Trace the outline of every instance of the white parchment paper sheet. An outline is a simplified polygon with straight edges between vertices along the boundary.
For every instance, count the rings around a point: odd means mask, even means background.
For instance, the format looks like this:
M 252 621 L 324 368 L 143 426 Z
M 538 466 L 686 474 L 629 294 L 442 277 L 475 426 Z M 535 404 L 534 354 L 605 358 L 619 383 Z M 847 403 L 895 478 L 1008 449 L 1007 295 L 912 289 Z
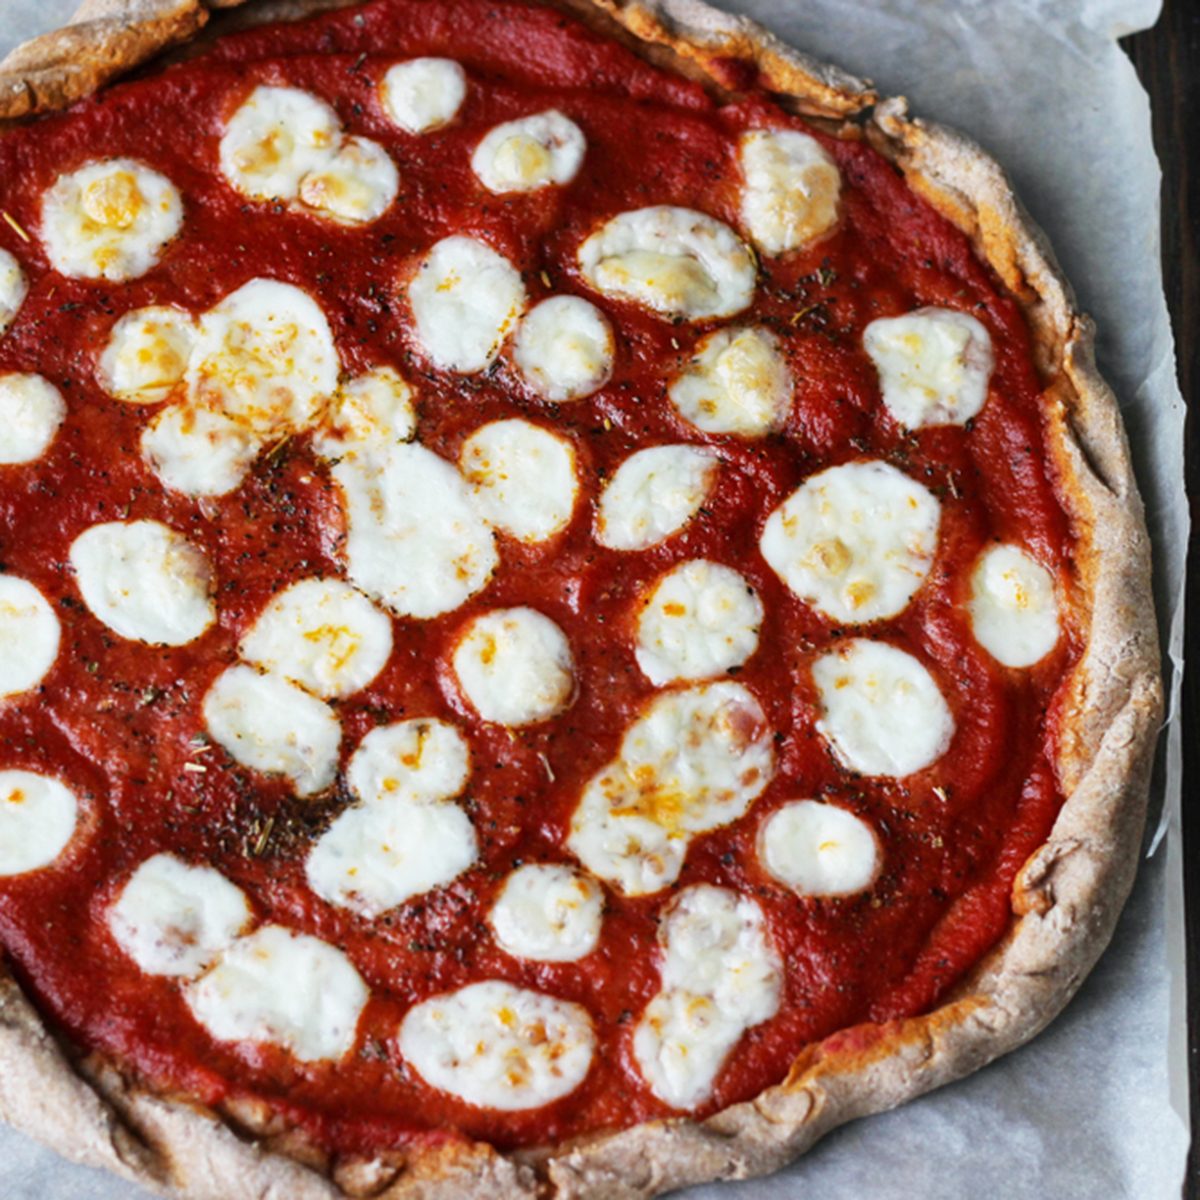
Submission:
M 1159 168 L 1152 149 L 1148 100 L 1115 38 L 1154 24 L 1160 0 L 717 0 L 763 21 L 791 43 L 874 80 L 882 94 L 906 94 L 915 112 L 967 131 L 1006 165 L 1024 202 L 1048 232 L 1083 305 L 1099 324 L 1101 368 L 1121 398 L 1156 549 L 1156 594 L 1168 657 L 1177 669 L 1182 640 L 1182 586 L 1188 519 L 1183 487 L 1183 407 L 1175 379 L 1173 349 L 1159 266 Z M 693 1189 L 688 1200 L 781 1200 L 807 1196 L 835 1200 L 956 1200 L 983 1194 L 1011 1200 L 1176 1200 L 1187 1147 L 1180 833 L 1179 725 L 1175 719 L 1159 752 L 1147 857 L 1112 946 L 1067 1011 L 1037 1041 L 961 1083 L 895 1111 L 839 1130 L 789 1171 L 765 1180 Z M 0 1195 L 7 1200 L 134 1200 L 146 1193 L 100 1173 L 73 1166 L 0 1126 Z M 0 0 L 0 54 L 21 40 L 65 21 L 78 0 Z M 1172 712 L 1177 714 L 1178 670 L 1171 677 Z

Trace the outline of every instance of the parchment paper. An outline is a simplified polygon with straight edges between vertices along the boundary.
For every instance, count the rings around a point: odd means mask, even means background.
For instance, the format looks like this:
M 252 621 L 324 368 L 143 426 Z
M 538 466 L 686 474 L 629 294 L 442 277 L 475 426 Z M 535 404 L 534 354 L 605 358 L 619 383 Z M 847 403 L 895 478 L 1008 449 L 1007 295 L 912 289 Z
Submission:
M 1047 231 L 1081 300 L 1100 325 L 1100 366 L 1122 401 L 1157 554 L 1156 598 L 1171 670 L 1172 717 L 1159 754 L 1145 862 L 1111 947 L 1066 1012 L 1035 1042 L 948 1090 L 835 1132 L 791 1170 L 765 1180 L 692 1189 L 687 1200 L 780 1200 L 817 1195 L 826 1200 L 956 1200 L 986 1194 L 1008 1200 L 1177 1200 L 1187 1147 L 1181 868 L 1178 667 L 1182 641 L 1182 588 L 1188 517 L 1183 487 L 1183 405 L 1175 379 L 1173 347 L 1159 268 L 1159 170 L 1151 142 L 1148 99 L 1114 38 L 1152 25 L 1158 0 L 719 0 L 759 19 L 793 44 L 873 79 L 883 94 L 907 94 L 915 113 L 958 126 L 1007 166 L 1026 205 Z M 70 1165 L 5 1127 L 0 1127 L 0 1194 L 8 1200 L 134 1200 L 147 1194 L 110 1176 Z M 78 0 L 0 0 L 0 55 L 22 39 L 65 22 Z

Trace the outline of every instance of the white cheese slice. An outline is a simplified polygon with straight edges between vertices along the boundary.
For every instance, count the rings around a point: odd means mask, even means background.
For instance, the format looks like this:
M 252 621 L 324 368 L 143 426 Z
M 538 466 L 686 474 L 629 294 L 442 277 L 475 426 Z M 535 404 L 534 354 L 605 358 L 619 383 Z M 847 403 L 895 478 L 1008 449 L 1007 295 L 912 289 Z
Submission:
M 416 433 L 417 419 L 412 390 L 404 379 L 391 366 L 376 367 L 340 386 L 313 439 L 314 450 L 325 458 L 355 457 L 364 454 L 369 455 L 399 443 L 412 440 Z
M 758 836 L 758 856 L 768 873 L 800 895 L 837 896 L 852 894 L 870 886 L 879 871 L 880 853 L 875 833 L 865 820 L 837 805 L 806 799 L 791 802 L 777 811 L 763 824 Z
M 591 953 L 598 944 L 603 914 L 604 900 L 602 891 L 595 881 L 573 868 L 560 864 L 525 864 L 509 874 L 490 912 L 490 922 L 499 945 L 510 954 L 526 960 L 546 962 L 564 962 L 575 961 Z
M 182 534 L 155 520 L 95 524 L 78 536 L 70 546 L 69 557 L 81 595 L 94 616 L 122 637 L 155 645 L 181 646 L 201 636 L 216 619 L 214 574 L 206 555 Z
M 767 520 L 759 544 L 764 558 L 794 594 L 834 621 L 861 624 L 896 615 L 906 607 L 930 571 L 937 549 L 941 505 L 927 489 L 889 464 L 879 461 L 863 461 L 830 468 L 807 479 Z
M 0 573 L 0 699 L 28 691 L 38 686 L 49 672 L 57 659 L 61 637 L 60 624 L 51 605 L 33 584 L 17 576 Z
M 513 360 L 523 379 L 538 396 L 555 403 L 571 402 L 590 395 L 602 387 L 610 378 L 614 357 L 614 336 L 610 323 L 598 308 L 580 297 L 561 295 L 547 298 L 536 305 L 526 314 L 518 328 L 513 348 Z
M 299 183 L 299 199 L 308 209 L 337 222 L 350 225 L 371 223 L 381 217 L 395 198 L 399 184 L 399 172 L 385 149 L 374 141 L 359 136 L 346 136 L 332 155 L 321 165 L 308 172 Z
M 0 373 L 0 465 L 13 465 L 34 462 L 48 450 L 67 414 L 66 404 L 57 388 L 40 375 L 25 373 Z
M 297 88 L 261 85 L 256 87 L 228 120 L 219 145 L 220 170 L 237 192 L 254 199 L 292 201 L 298 197 L 302 179 L 311 171 L 324 167 L 341 141 L 342 125 L 334 110 L 320 98 Z
M 78 816 L 78 804 L 74 793 L 59 780 L 30 770 L 0 770 L 0 876 L 7 877 L 42 869 L 51 865 L 62 855 L 75 832 Z
M 826 235 L 837 223 L 841 180 L 837 165 L 816 139 L 796 130 L 754 130 L 741 135 L 738 152 L 744 181 L 741 208 L 742 219 L 756 244 L 770 256 L 809 246 Z
M 977 415 L 985 404 L 994 361 L 990 333 L 976 318 L 955 310 L 927 307 L 896 318 L 881 318 L 870 323 L 863 332 L 863 346 L 878 370 L 884 405 L 899 423 L 909 428 L 964 423 Z
M 498 561 L 494 534 L 475 508 L 468 487 L 453 465 L 418 444 L 399 444 L 364 458 L 341 460 L 332 471 L 343 492 L 348 530 L 345 552 L 349 580 L 400 616 L 426 619 L 454 610 L 488 583 Z
M 178 233 L 184 220 L 181 194 L 168 178 L 140 162 L 126 157 L 91 163 L 59 177 L 43 196 L 41 212 L 41 237 L 52 267 L 66 277 L 122 282 L 143 275 L 158 263 L 163 249 Z
M 460 453 L 460 471 L 472 486 L 480 511 L 492 525 L 527 543 L 541 542 L 562 531 L 571 520 L 578 494 L 575 450 L 570 440 L 522 418 L 493 421 L 475 430 L 463 443 Z
M 278 436 L 303 429 L 311 424 L 338 386 L 339 360 L 328 321 L 315 299 L 299 288 L 270 278 L 255 278 L 229 294 L 200 317 L 197 340 L 185 375 L 193 403 L 230 417 L 256 437 Z
M 384 112 L 392 122 L 408 133 L 422 134 L 446 125 L 457 115 L 466 97 L 467 83 L 464 69 L 454 60 L 435 57 L 421 57 L 394 64 L 385 74 L 379 85 L 379 96 Z
M 866 639 L 848 639 L 816 660 L 811 671 L 820 699 L 821 716 L 815 725 L 845 766 L 864 775 L 902 777 L 928 767 L 945 753 L 954 735 L 955 721 L 935 680 L 925 666 L 912 655 L 888 643 Z
M 980 556 L 971 574 L 971 596 L 968 606 L 974 634 L 979 643 L 1002 665 L 1014 668 L 1028 667 L 1038 662 L 1056 646 L 1059 636 L 1058 608 L 1053 576 L 1018 545 L 1002 544 L 990 548 Z
M 170 489 L 191 496 L 219 496 L 238 488 L 263 446 L 263 439 L 251 433 L 243 424 L 221 413 L 184 404 L 174 404 L 163 409 L 145 426 L 140 441 L 142 456 L 160 481 Z
M 371 919 L 413 897 L 450 882 L 477 861 L 478 851 L 475 831 L 468 816 L 456 804 L 419 801 L 401 792 L 344 811 L 315 843 L 306 863 L 306 876 L 313 891 L 327 901 Z
M 239 650 L 243 660 L 288 679 L 323 699 L 346 697 L 368 685 L 386 665 L 392 649 L 392 621 L 359 592 L 338 579 L 313 579 L 294 583 L 272 598 L 243 638 Z
M 220 146 L 221 170 L 236 191 L 255 200 L 282 201 L 341 224 L 363 224 L 376 220 L 388 208 L 398 191 L 399 176 L 395 164 L 380 144 L 359 136 L 346 135 L 334 110 L 321 99 L 297 88 L 258 85 L 228 121 Z
M 478 239 L 455 234 L 438 242 L 430 249 L 406 290 L 419 343 L 433 365 L 462 374 L 483 371 L 495 359 L 506 336 L 514 329 L 526 305 L 526 292 L 519 272 L 506 258 Z
M 19 310 L 28 292 L 28 282 L 17 259 L 6 250 L 0 248 L 0 336 L 6 331 Z
M 567 708 L 574 696 L 574 662 L 568 639 L 552 620 L 529 607 L 518 607 L 487 612 L 471 621 L 462 634 L 451 657 L 454 675 L 465 699 L 484 720 L 514 727 L 545 721 Z
M 670 885 L 678 877 L 691 838 L 739 819 L 767 786 L 775 772 L 771 731 L 756 698 L 742 684 L 719 681 L 657 696 L 626 732 L 617 757 L 588 782 L 571 819 L 568 847 L 590 871 L 628 895 L 650 894 Z
M 676 1109 L 694 1109 L 710 1097 L 717 1076 L 745 1031 L 775 1015 L 780 1005 L 783 975 L 781 960 L 768 934 L 762 911 L 752 899 L 722 888 L 704 884 L 687 888 L 676 897 L 660 920 L 661 989 L 644 1011 L 632 1036 L 633 1054 L 639 1070 L 657 1096 Z
M 484 135 L 472 154 L 471 163 L 474 173 L 489 191 L 500 194 L 536 190 L 547 186 L 568 184 L 577 174 L 586 153 L 586 138 L 578 126 L 558 110 L 548 110 L 495 126 Z
M 699 510 L 707 498 L 717 475 L 718 461 L 710 451 L 686 445 L 664 445 L 637 451 L 622 462 L 599 496 L 594 524 L 594 535 L 600 545 L 616 550 L 631 551 L 646 549 L 664 540 L 684 527 Z
M 202 973 L 248 926 L 253 916 L 243 891 L 211 867 L 189 865 L 169 853 L 159 853 L 139 864 L 108 911 L 107 923 L 116 942 L 147 974 L 192 978 Z
M 454 798 L 465 788 L 471 767 L 470 751 L 461 733 L 448 722 L 426 717 L 407 720 L 376 728 L 365 736 L 350 760 L 346 774 L 347 783 L 353 793 L 363 802 L 382 801 L 397 798 L 433 802 Z
M 582 1006 L 498 980 L 487 980 L 424 1001 L 408 1011 L 399 1028 L 399 1048 L 404 1057 L 428 1084 L 479 1108 L 514 1112 L 541 1107 L 572 1093 L 588 1075 L 595 1049 L 595 1036 L 590 1016 Z
M 734 315 L 752 302 L 758 270 L 751 252 L 727 225 L 702 213 L 680 207 L 656 206 L 620 213 L 591 234 L 579 247 L 576 255 L 582 276 L 591 287 L 609 298 L 631 301 L 669 318 L 696 320 Z
M 686 560 L 661 577 L 639 613 L 636 630 L 636 658 L 640 669 L 653 684 L 660 686 L 673 681 L 706 679 L 743 664 L 755 653 L 764 613 L 761 601 L 742 575 L 728 567 L 705 559 Z
M 220 675 L 204 697 L 203 713 L 208 733 L 241 765 L 266 774 L 287 776 L 300 796 L 312 795 L 326 789 L 335 779 L 342 728 L 330 707 L 281 677 L 260 673 L 247 665 L 234 665 Z
M 97 378 L 102 388 L 117 399 L 134 404 L 150 404 L 162 402 L 182 383 L 196 337 L 196 324 L 190 313 L 171 306 L 151 306 L 126 312 L 114 325 L 98 363 Z
M 369 996 L 367 987 L 345 953 L 323 940 L 269 924 L 232 943 L 209 972 L 186 986 L 184 996 L 194 1016 L 217 1041 L 267 1043 L 281 1046 L 300 1061 L 340 1060 L 355 1046 L 359 1018 Z
M 780 351 L 775 335 L 757 326 L 716 330 L 700 341 L 688 366 L 668 387 L 670 401 L 684 419 L 703 432 L 756 438 L 781 429 L 791 410 L 794 388 L 792 375 Z

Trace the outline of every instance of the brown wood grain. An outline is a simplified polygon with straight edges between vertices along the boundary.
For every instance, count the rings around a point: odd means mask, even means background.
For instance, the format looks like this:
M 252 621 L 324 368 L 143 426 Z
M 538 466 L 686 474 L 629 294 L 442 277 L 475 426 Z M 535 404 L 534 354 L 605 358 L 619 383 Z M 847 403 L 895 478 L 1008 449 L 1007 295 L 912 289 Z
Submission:
M 1163 258 L 1165 289 L 1175 331 L 1180 382 L 1188 410 L 1185 433 L 1185 459 L 1192 525 L 1188 562 L 1189 579 L 1185 659 L 1191 665 L 1183 684 L 1184 775 L 1183 816 L 1187 930 L 1190 1101 L 1194 1127 L 1200 1112 L 1200 579 L 1200 271 L 1197 244 L 1200 233 L 1200 4 L 1195 0 L 1166 0 L 1162 17 L 1155 28 L 1130 38 L 1125 45 L 1152 100 L 1155 142 L 1163 170 Z M 1183 1190 L 1184 1200 L 1200 1200 L 1200 1147 L 1194 1137 Z

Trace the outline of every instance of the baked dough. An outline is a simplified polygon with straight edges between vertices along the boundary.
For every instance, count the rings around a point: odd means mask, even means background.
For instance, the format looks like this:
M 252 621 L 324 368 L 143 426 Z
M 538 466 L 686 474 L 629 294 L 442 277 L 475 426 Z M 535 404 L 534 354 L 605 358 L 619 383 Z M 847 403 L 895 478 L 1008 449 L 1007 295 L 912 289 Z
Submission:
M 950 129 L 909 117 L 903 99 L 879 100 L 867 83 L 795 52 L 751 20 L 725 14 L 698 0 L 554 0 L 650 59 L 701 79 L 718 92 L 755 77 L 790 107 L 833 127 L 854 121 L 930 203 L 966 234 L 1026 311 L 1044 380 L 1049 449 L 1060 472 L 1060 499 L 1077 529 L 1080 594 L 1091 598 L 1091 611 L 1080 614 L 1088 645 L 1071 678 L 1057 766 L 1066 800 L 1048 841 L 1025 863 L 1013 890 L 1014 921 L 1005 937 L 937 1010 L 919 1018 L 844 1030 L 802 1052 L 781 1084 L 709 1118 L 649 1122 L 623 1131 L 504 1156 L 480 1144 L 365 1161 L 333 1161 L 260 1110 L 210 1112 L 180 1098 L 150 1094 L 95 1056 L 81 1059 L 48 1031 L 12 976 L 0 974 L 0 1116 L 66 1156 L 189 1200 L 240 1200 L 275 1195 L 294 1200 L 331 1200 L 336 1197 L 646 1197 L 694 1183 L 759 1175 L 788 1164 L 841 1122 L 889 1108 L 975 1070 L 1036 1035 L 1068 1002 L 1106 945 L 1134 879 L 1162 698 L 1147 533 L 1116 399 L 1095 368 L 1093 324 L 1080 313 L 1044 236 L 1022 208 L 1001 168 L 976 145 Z M 241 0 L 86 0 L 69 27 L 21 46 L 0 63 L 0 117 L 18 118 L 62 107 L 161 51 L 237 25 L 298 17 L 346 0 L 250 0 L 241 13 L 222 14 L 196 39 L 216 9 Z

